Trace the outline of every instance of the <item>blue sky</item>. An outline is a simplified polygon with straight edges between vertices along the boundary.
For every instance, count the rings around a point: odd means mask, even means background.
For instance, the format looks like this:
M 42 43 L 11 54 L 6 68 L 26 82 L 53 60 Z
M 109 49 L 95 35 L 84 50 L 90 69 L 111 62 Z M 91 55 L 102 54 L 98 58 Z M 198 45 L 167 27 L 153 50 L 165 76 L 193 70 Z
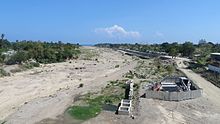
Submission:
M 172 42 L 176 41 L 180 42 L 189 41 L 198 42 L 199 39 L 204 38 L 209 41 L 220 42 L 220 0 L 1 0 L 0 7 L 1 16 L 0 21 L 0 33 L 4 33 L 7 39 L 14 41 L 17 40 L 32 40 L 55 41 L 59 40 L 63 41 L 85 43 L 110 42 L 116 43 L 123 42 L 127 42 L 132 43 L 136 42 L 143 43 L 160 43 L 165 41 Z

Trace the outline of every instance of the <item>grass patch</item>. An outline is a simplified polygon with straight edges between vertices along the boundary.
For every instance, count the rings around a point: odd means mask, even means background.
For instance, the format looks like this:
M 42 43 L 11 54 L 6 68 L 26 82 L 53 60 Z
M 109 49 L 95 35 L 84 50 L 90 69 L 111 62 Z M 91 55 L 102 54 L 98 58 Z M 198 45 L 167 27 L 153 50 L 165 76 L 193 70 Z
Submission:
M 91 106 L 74 106 L 70 108 L 69 107 L 68 113 L 75 118 L 81 120 L 87 120 L 91 118 L 96 117 L 101 111 L 101 107 L 97 106 L 93 106 L 95 105 Z
M 76 119 L 83 120 L 88 120 L 88 119 L 96 117 L 102 110 L 102 107 L 106 104 L 112 104 L 113 102 L 118 100 L 119 98 L 119 97 L 112 95 L 109 96 L 101 95 L 94 98 L 91 98 L 91 94 L 88 95 L 87 94 L 83 100 L 87 102 L 85 103 L 89 105 L 79 106 L 73 106 L 68 109 L 68 113 L 73 117 Z
M 100 93 L 88 93 L 84 95 L 79 98 L 81 102 L 80 103 L 80 104 L 70 107 L 67 111 L 70 115 L 76 119 L 83 120 L 87 120 L 91 118 L 95 117 L 105 108 L 102 108 L 106 105 L 110 105 L 117 106 L 118 102 L 122 99 L 124 98 L 125 94 L 124 90 L 125 86 L 125 81 L 127 80 L 117 80 L 115 81 L 109 81 L 108 85 L 104 88 L 102 89 Z

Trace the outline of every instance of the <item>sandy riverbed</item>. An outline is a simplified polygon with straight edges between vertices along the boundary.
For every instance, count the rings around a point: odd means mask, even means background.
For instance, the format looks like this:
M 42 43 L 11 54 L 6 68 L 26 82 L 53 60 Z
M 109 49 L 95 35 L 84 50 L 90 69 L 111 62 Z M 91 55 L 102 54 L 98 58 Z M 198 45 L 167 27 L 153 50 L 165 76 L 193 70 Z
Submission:
M 94 50 L 100 55 L 97 57 L 98 61 L 92 60 L 73 60 L 67 62 L 51 64 L 43 65 L 42 67 L 36 68 L 26 71 L 17 73 L 9 77 L 0 78 L 0 120 L 5 120 L 9 123 L 15 124 L 34 123 L 46 118 L 56 118 L 56 116 L 62 114 L 68 106 L 72 104 L 72 101 L 75 95 L 86 92 L 93 91 L 97 91 L 106 85 L 107 81 L 111 80 L 120 79 L 122 75 L 135 67 L 136 63 L 132 61 L 131 57 L 127 56 L 123 56 L 119 53 L 115 51 L 109 49 L 93 48 L 92 47 L 88 48 Z M 78 88 L 80 82 L 84 84 L 83 88 Z M 119 65 L 119 68 L 115 68 L 115 65 Z
M 88 92 L 98 91 L 107 84 L 107 81 L 121 79 L 123 74 L 133 69 L 138 64 L 129 56 L 124 56 L 118 52 L 109 49 L 93 48 L 86 48 L 97 51 L 100 55 L 98 61 L 92 60 L 72 60 L 71 63 L 68 62 L 44 65 L 43 67 L 33 69 L 23 72 L 17 73 L 10 77 L 0 78 L 0 120 L 6 120 L 8 124 L 32 124 L 38 122 L 44 122 L 43 119 L 52 119 L 56 120 L 57 116 L 62 115 L 66 108 L 72 104 L 75 96 Z M 135 119 L 132 119 L 128 116 L 120 115 L 116 115 L 112 112 L 102 111 L 100 115 L 83 123 L 86 124 L 136 124 L 134 123 L 143 124 L 149 123 L 160 124 L 181 124 L 185 123 L 194 124 L 217 124 L 220 120 L 220 106 L 219 97 L 220 89 L 216 87 L 197 74 L 185 68 L 181 59 L 177 59 L 178 68 L 203 89 L 203 96 L 197 99 L 188 100 L 179 102 L 173 102 L 150 99 L 142 98 L 139 99 L 139 104 L 137 112 L 135 115 Z M 83 88 L 78 88 L 80 82 L 84 84 Z M 140 88 L 140 95 L 144 94 L 144 89 Z M 115 68 L 115 65 L 119 65 L 119 68 Z

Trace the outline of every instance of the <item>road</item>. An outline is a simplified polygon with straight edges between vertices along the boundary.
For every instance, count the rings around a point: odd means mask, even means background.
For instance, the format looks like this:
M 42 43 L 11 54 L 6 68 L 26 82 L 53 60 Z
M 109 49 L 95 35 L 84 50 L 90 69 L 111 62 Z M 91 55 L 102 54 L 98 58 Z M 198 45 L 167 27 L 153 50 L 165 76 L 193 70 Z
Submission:
M 203 93 L 204 97 L 208 98 L 212 103 L 213 101 L 213 104 L 218 105 L 220 108 L 220 89 L 214 85 L 210 82 L 206 80 L 198 74 L 197 74 L 191 70 L 186 68 L 187 66 L 182 62 L 186 59 L 181 58 L 177 58 L 176 60 L 178 68 L 178 69 L 184 73 L 185 73 L 186 76 L 196 83 L 199 87 L 203 89 Z

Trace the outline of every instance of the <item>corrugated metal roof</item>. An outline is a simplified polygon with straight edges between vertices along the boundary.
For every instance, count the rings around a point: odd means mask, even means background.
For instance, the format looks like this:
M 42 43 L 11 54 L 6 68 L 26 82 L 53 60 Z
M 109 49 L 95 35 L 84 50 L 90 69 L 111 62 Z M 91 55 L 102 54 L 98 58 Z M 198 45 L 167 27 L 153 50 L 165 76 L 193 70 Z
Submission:
M 211 53 L 211 55 L 220 55 L 220 53 Z

